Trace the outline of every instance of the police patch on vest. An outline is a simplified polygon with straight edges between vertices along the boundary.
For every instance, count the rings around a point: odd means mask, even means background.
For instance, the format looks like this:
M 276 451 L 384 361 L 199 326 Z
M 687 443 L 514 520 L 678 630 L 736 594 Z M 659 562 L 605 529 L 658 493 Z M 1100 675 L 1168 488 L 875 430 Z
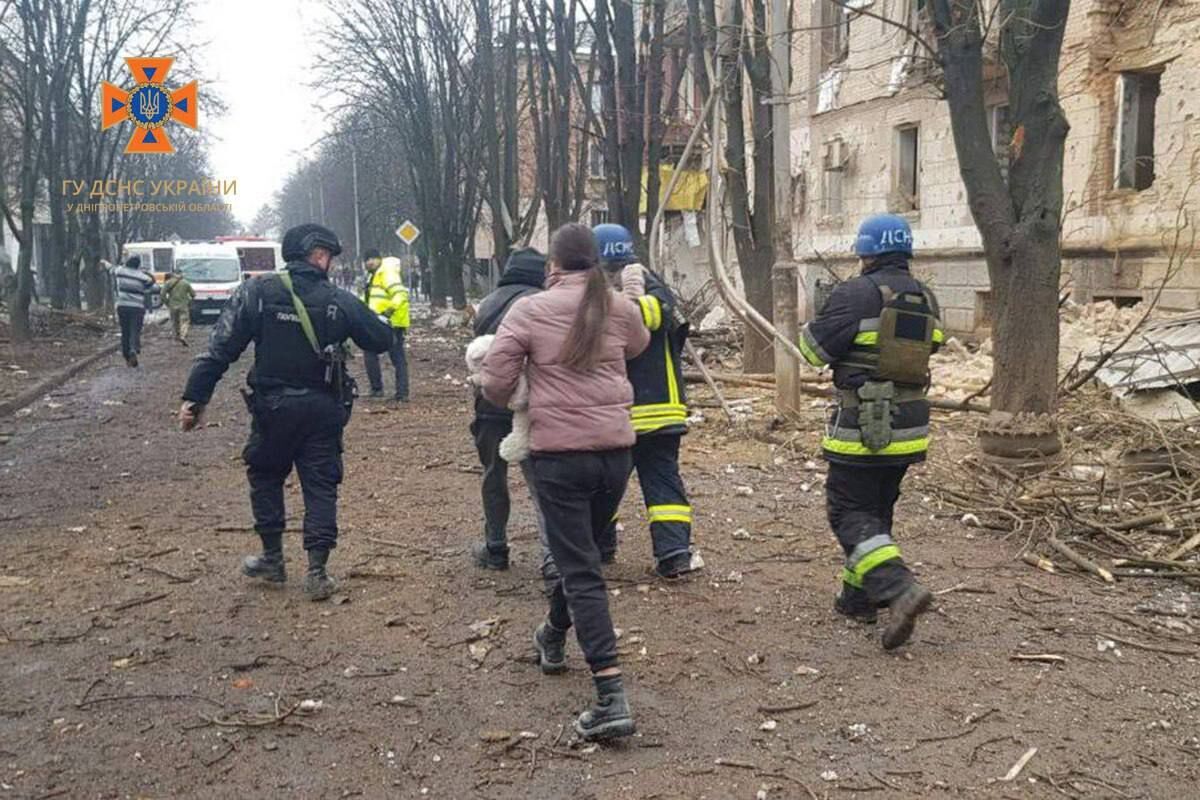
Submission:
M 291 312 L 277 311 L 275 315 L 277 321 L 284 322 L 289 322 L 299 324 L 301 321 L 298 315 Z

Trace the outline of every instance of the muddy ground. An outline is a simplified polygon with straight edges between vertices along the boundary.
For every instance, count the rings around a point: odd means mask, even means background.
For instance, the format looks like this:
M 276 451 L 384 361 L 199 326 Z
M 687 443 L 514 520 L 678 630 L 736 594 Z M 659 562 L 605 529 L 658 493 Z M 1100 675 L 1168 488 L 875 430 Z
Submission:
M 341 546 L 332 561 L 346 591 L 332 603 L 312 604 L 301 596 L 299 534 L 287 540 L 293 581 L 280 591 L 243 580 L 236 564 L 254 545 L 239 453 L 247 426 L 235 369 L 220 386 L 205 431 L 181 435 L 172 418 L 189 360 L 206 333 L 200 329 L 188 350 L 149 332 L 141 370 L 128 369 L 114 355 L 4 425 L 12 434 L 0 462 L 0 798 L 230 797 L 651 798 L 1194 797 L 1200 776 L 1200 679 L 1195 619 L 1146 614 L 1143 604 L 1174 590 L 1156 581 L 1123 581 L 1113 589 L 1076 575 L 1047 575 L 1012 559 L 1021 543 L 966 528 L 924 499 L 916 475 L 902 504 L 898 538 L 925 583 L 944 594 L 909 646 L 894 655 L 881 652 L 874 631 L 845 622 L 830 611 L 840 554 L 825 527 L 815 431 L 768 431 L 764 415 L 733 431 L 712 410 L 686 441 L 683 467 L 697 510 L 696 540 L 708 567 L 698 578 L 670 583 L 649 578 L 650 545 L 635 491 L 626 504 L 627 529 L 609 587 L 640 735 L 616 746 L 580 747 L 569 734 L 569 720 L 589 699 L 587 672 L 573 643 L 567 676 L 543 678 L 531 662 L 530 632 L 543 613 L 529 500 L 515 485 L 514 569 L 484 574 L 467 565 L 466 548 L 480 533 L 478 481 L 457 339 L 420 330 L 413 339 L 414 403 L 400 409 L 360 402 L 348 432 Z M 1014 780 L 1001 780 L 1031 748 L 1038 748 Z M 488 620 L 492 634 L 475 642 L 471 624 Z M 1058 662 L 1014 660 L 1017 655 L 1059 655 Z M 309 715 L 297 708 L 306 699 L 322 705 Z M 290 510 L 300 512 L 298 487 L 292 485 Z
M 35 386 L 41 380 L 71 363 L 93 354 L 101 345 L 115 341 L 119 336 L 114 320 L 110 317 L 85 315 L 78 312 L 52 313 L 39 306 L 35 319 L 37 337 L 30 343 L 14 344 L 6 321 L 0 320 L 0 404 Z M 4 422 L 0 420 L 0 430 L 4 429 Z

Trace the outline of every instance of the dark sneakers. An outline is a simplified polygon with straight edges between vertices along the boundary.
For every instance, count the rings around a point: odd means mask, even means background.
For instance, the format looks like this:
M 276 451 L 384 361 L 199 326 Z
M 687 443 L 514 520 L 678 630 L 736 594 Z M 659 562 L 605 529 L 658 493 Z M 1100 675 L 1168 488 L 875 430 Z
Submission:
M 538 656 L 540 668 L 543 674 L 559 674 L 567 670 L 565 655 L 566 632 L 552 627 L 547 621 L 543 621 L 536 629 L 534 635 L 534 641 Z
M 662 578 L 678 578 L 693 571 L 692 562 L 692 554 L 689 552 L 684 552 L 664 559 L 657 564 L 655 568 L 655 573 Z
M 477 567 L 484 569 L 503 571 L 509 569 L 509 554 L 507 548 L 502 552 L 493 551 L 484 543 L 475 543 L 471 549 L 472 559 Z
M 632 717 L 627 698 L 619 675 L 608 678 L 597 678 L 598 696 L 592 707 L 578 716 L 574 723 L 574 730 L 583 740 L 603 740 L 619 738 L 633 735 L 636 731 L 636 726 Z
M 286 572 L 283 558 L 281 554 L 266 554 L 258 556 L 249 556 L 244 559 L 242 565 L 242 572 L 245 576 L 253 578 L 260 578 L 269 582 L 282 583 L 286 581 Z
M 891 650 L 901 646 L 907 642 L 914 631 L 917 618 L 928 611 L 932 605 L 933 596 L 927 589 L 914 582 L 901 594 L 889 604 L 889 620 L 882 636 L 882 645 L 885 650 Z

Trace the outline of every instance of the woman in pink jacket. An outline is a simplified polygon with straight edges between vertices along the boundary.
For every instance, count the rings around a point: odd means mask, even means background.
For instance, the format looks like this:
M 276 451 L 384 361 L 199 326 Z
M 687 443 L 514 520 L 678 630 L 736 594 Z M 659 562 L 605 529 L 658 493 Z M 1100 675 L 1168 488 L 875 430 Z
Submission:
M 543 674 L 559 673 L 566 669 L 564 650 L 567 630 L 574 624 L 578 641 L 593 675 L 598 700 L 575 721 L 575 731 L 586 740 L 632 735 L 635 728 L 623 687 L 599 550 L 595 540 L 616 512 L 627 483 L 635 434 L 629 418 L 633 396 L 624 363 L 642 353 L 650 339 L 636 306 L 611 291 L 599 266 L 598 249 L 590 229 L 578 223 L 560 227 L 551 238 L 546 292 L 520 299 L 506 315 L 481 369 L 481 388 L 487 400 L 502 407 L 508 403 L 523 369 L 528 376 L 532 467 L 539 501 L 545 518 L 550 549 L 561 575 L 549 594 L 550 611 L 533 635 Z

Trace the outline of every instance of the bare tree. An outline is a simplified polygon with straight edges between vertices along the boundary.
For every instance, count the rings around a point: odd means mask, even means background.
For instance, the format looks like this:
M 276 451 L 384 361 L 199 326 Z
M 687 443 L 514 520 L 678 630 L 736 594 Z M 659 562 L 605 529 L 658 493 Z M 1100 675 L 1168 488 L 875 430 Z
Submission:
M 748 4 L 730 3 L 726 8 L 726 19 L 715 48 L 724 98 L 726 132 L 725 155 L 732 230 L 747 301 L 770 323 L 774 314 L 772 270 L 776 258 L 774 235 L 777 224 L 790 225 L 790 220 L 776 220 L 774 212 L 774 161 L 771 143 L 772 127 L 771 109 L 770 50 L 766 27 L 765 0 L 750 0 Z M 754 326 L 747 326 L 743 354 L 744 369 L 748 372 L 769 372 L 775 363 L 773 342 Z M 714 0 L 705 0 L 707 18 L 715 18 Z M 704 41 L 713 37 L 699 36 L 692 41 Z M 752 18 L 745 18 L 746 6 L 751 10 Z
M 1060 447 L 1052 415 L 1056 406 L 1064 146 L 1069 127 L 1058 96 L 1059 65 L 1070 0 L 999 0 L 995 17 L 1001 24 L 998 47 L 1009 78 L 1009 112 L 1014 130 L 1007 180 L 993 154 L 984 101 L 984 68 L 988 9 L 978 0 L 933 0 L 932 12 L 958 161 L 972 216 L 981 234 L 995 306 L 992 419 L 981 440 L 985 450 L 1008 456 L 1055 452 Z
M 527 13 L 523 26 L 526 55 L 525 91 L 533 137 L 538 196 L 550 230 L 579 217 L 586 195 L 587 161 L 595 115 L 590 99 L 596 68 L 594 59 L 586 58 L 587 70 L 585 79 L 579 65 L 580 45 L 578 33 L 579 0 L 552 0 L 553 4 L 524 0 Z
M 362 104 L 370 104 L 385 121 L 405 150 L 424 247 L 433 265 L 433 303 L 440 305 L 448 294 L 457 308 L 465 305 L 463 266 L 468 260 L 479 207 L 480 175 L 483 166 L 478 131 L 478 73 L 467 47 L 472 38 L 467 23 L 475 12 L 463 3 L 443 3 L 436 0 L 344 0 L 335 7 L 341 23 L 335 36 L 344 51 L 357 53 L 356 58 L 330 68 L 330 77 Z

